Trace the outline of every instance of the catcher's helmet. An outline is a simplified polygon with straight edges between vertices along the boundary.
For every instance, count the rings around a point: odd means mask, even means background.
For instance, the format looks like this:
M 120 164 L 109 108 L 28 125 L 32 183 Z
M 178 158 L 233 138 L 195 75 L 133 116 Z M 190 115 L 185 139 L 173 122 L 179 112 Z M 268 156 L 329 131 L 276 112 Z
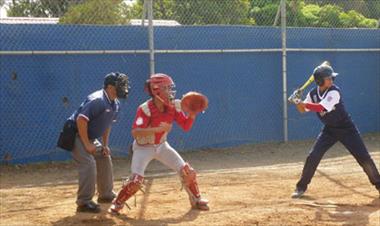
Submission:
M 175 89 L 175 84 L 172 78 L 168 75 L 161 73 L 157 73 L 159 74 L 154 74 L 146 81 L 144 89 L 149 95 L 153 97 L 157 96 L 163 100 L 166 104 L 170 104 L 171 101 L 174 100 L 176 92 Z M 167 88 L 167 92 L 163 89 Z
M 116 89 L 118 99 L 119 98 L 126 99 L 128 96 L 130 87 L 129 84 L 128 76 L 125 74 L 117 72 L 112 72 L 108 74 L 107 74 L 104 79 L 104 88 L 107 88 L 108 85 L 111 85 L 115 87 Z
M 328 77 L 332 77 L 332 79 L 336 79 L 335 78 L 338 74 L 339 73 L 335 73 L 333 69 L 330 65 L 326 64 L 321 64 L 314 69 L 313 73 L 314 79 L 316 83 L 318 86 L 322 86 L 324 82 L 324 79 Z

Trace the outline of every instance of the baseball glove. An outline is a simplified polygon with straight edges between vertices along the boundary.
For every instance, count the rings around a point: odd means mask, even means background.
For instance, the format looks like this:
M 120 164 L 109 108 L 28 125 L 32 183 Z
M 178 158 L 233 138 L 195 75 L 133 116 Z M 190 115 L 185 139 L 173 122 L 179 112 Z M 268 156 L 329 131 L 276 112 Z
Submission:
M 202 112 L 206 110 L 208 106 L 208 100 L 206 96 L 202 94 L 197 92 L 192 91 L 190 92 L 189 92 L 184 95 L 183 96 L 181 100 L 181 108 L 184 112 L 196 114 Z

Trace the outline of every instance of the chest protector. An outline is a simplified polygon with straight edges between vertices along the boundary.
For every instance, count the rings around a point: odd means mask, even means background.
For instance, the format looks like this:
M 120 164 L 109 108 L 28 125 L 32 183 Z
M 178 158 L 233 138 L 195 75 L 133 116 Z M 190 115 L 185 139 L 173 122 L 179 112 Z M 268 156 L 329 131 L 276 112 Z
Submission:
M 165 111 L 164 112 L 160 112 L 159 110 L 154 104 L 152 100 L 149 100 L 140 106 L 145 115 L 149 117 L 148 127 L 146 128 L 159 127 L 162 122 L 166 122 L 167 123 L 172 124 L 175 119 L 176 114 L 181 111 L 180 102 L 180 100 L 175 100 L 174 103 L 173 107 L 165 107 Z M 160 144 L 166 141 L 168 133 L 166 132 L 160 132 L 150 136 L 138 137 L 136 140 L 139 145 Z

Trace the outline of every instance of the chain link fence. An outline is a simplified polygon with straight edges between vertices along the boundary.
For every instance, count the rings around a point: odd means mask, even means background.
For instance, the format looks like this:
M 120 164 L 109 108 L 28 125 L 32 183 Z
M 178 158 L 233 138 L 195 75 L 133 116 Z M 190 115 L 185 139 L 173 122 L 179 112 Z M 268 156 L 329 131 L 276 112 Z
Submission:
M 380 0 L 286 0 L 286 35 L 281 30 L 281 0 L 153 0 L 151 12 L 148 0 L 67 0 L 63 1 L 43 0 L 4 0 L 0 4 L 9 17 L 0 19 L 0 50 L 1 100 L 0 121 L 1 125 L 0 154 L 4 162 L 24 162 L 69 159 L 69 154 L 55 148 L 56 137 L 64 121 L 79 105 L 86 95 L 101 87 L 103 76 L 111 71 L 120 71 L 130 75 L 132 83 L 132 93 L 130 99 L 122 105 L 122 113 L 113 128 L 111 144 L 115 154 L 125 156 L 132 139 L 129 133 L 137 106 L 149 97 L 143 91 L 143 84 L 151 71 L 162 72 L 172 75 L 176 82 L 179 95 L 194 89 L 204 93 L 210 98 L 210 107 L 206 114 L 200 115 L 191 133 L 184 133 L 175 128 L 169 138 L 175 148 L 183 150 L 211 147 L 223 147 L 237 144 L 287 140 L 289 130 L 289 139 L 303 139 L 312 137 L 318 133 L 320 125 L 313 116 L 300 117 L 293 109 L 287 110 L 283 99 L 310 74 L 314 66 L 326 59 L 347 75 L 344 85 L 368 99 L 379 98 L 380 89 L 379 85 L 379 39 Z M 362 83 L 367 88 L 365 92 L 347 82 L 353 79 L 353 73 L 360 73 L 359 68 L 366 68 L 366 73 L 374 76 L 372 83 Z M 380 131 L 379 111 L 373 111 L 367 115 L 373 123 L 359 120 L 364 131 Z M 353 101 L 354 116 L 360 117 L 359 102 Z M 287 57 L 287 68 L 283 68 L 282 54 Z M 345 71 L 344 64 L 356 67 L 351 71 Z M 153 26 L 149 26 L 149 15 L 152 11 L 151 21 Z M 282 37 L 288 42 L 284 47 Z
M 259 26 L 280 26 L 280 0 L 153 0 L 153 16 L 155 20 L 161 20 L 168 25 L 236 25 Z M 146 2 L 142 0 L 66 0 L 62 1 L 44 0 L 2 0 L 0 4 L 6 14 L 10 17 L 58 18 L 60 24 L 89 24 L 128 25 L 135 24 L 147 14 Z M 287 27 L 301 27 L 368 28 L 375 28 L 379 27 L 380 11 L 380 1 L 376 0 L 286 0 L 287 15 Z

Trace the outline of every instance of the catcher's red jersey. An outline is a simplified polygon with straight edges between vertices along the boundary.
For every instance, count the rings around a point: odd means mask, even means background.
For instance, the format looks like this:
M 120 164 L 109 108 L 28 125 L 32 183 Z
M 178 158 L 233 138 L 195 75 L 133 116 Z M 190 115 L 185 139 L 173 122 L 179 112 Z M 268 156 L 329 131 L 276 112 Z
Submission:
M 143 128 L 158 127 L 163 122 L 172 124 L 174 120 L 185 132 L 191 129 L 194 120 L 185 115 L 180 106 L 180 100 L 176 100 L 173 108 L 167 108 L 164 112 L 160 112 L 151 99 L 150 99 L 138 107 L 135 119 L 133 125 L 133 129 L 138 128 Z M 153 136 L 140 137 L 136 138 L 137 143 L 141 145 L 150 144 L 160 144 L 166 141 L 167 137 L 167 132 L 161 132 L 157 133 Z

